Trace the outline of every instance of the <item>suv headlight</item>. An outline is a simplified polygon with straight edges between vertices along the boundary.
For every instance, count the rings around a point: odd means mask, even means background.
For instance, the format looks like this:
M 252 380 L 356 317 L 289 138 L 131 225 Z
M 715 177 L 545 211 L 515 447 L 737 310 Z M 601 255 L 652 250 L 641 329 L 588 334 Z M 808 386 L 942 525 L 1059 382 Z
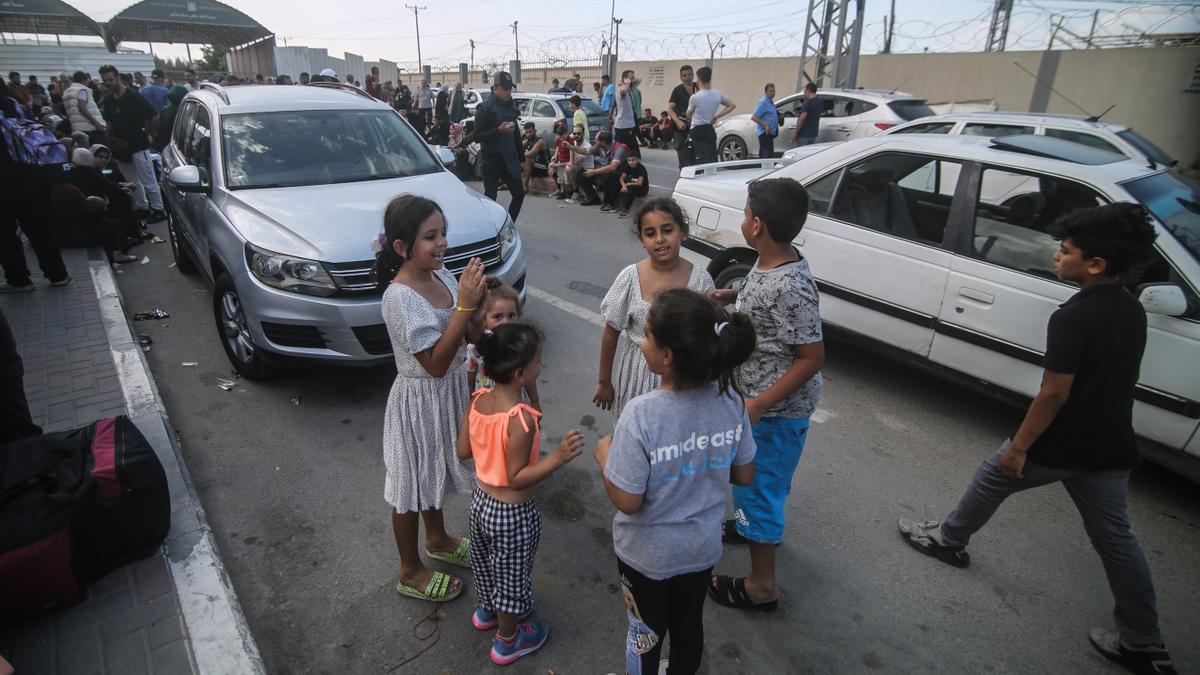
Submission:
M 510 216 L 506 215 L 506 219 L 497 236 L 500 246 L 500 257 L 502 261 L 506 261 L 515 250 L 519 241 L 515 226 Z
M 288 291 L 318 296 L 331 296 L 339 290 L 320 262 L 276 253 L 247 244 L 246 251 L 248 266 L 255 278 L 267 285 Z

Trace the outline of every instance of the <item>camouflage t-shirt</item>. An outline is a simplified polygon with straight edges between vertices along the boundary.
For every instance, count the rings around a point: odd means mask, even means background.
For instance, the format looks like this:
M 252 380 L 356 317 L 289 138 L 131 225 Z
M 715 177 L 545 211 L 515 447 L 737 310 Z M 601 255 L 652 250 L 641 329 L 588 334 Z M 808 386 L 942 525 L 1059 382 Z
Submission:
M 758 396 L 778 381 L 795 360 L 793 346 L 816 343 L 823 340 L 819 309 L 819 294 L 807 261 L 802 258 L 765 271 L 756 265 L 748 274 L 736 301 L 735 310 L 749 315 L 757 335 L 757 344 L 751 356 L 737 371 L 739 386 L 748 398 Z M 764 416 L 773 417 L 800 418 L 810 416 L 816 407 L 821 394 L 822 378 L 819 371 L 810 381 L 771 408 Z

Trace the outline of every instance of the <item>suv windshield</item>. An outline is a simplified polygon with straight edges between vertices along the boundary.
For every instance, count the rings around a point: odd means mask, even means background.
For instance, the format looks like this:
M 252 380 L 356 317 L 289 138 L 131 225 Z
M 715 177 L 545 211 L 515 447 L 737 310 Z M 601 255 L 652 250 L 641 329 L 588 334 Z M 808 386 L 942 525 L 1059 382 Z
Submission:
M 924 117 L 933 116 L 935 112 L 927 106 L 925 100 L 901 100 L 891 101 L 887 104 L 890 109 L 902 119 L 909 121 Z
M 588 117 L 595 116 L 605 116 L 603 109 L 593 101 L 589 99 L 581 99 L 581 108 Z M 569 99 L 559 99 L 556 102 L 559 107 L 567 118 L 571 117 L 573 113 L 571 108 Z
M 227 186 L 231 189 L 302 186 L 395 178 L 436 172 L 442 168 L 420 139 L 394 112 L 381 110 L 322 110 L 227 115 L 221 122 Z
M 1169 166 L 1175 165 L 1176 161 L 1171 158 L 1167 153 L 1137 133 L 1129 130 L 1116 131 L 1116 135 L 1132 145 L 1136 148 L 1148 158 L 1158 164 Z
M 1170 172 L 1163 172 L 1154 175 L 1134 180 L 1123 185 L 1135 198 L 1149 209 L 1171 235 L 1183 245 L 1196 260 L 1200 262 L 1200 196 L 1192 185 L 1184 182 Z

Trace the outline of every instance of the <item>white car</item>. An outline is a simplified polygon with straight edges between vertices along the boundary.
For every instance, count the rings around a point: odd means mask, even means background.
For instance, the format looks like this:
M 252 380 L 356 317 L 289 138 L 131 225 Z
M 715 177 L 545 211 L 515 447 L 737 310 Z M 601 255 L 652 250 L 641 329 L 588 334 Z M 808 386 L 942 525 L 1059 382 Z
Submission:
M 1131 158 L 1173 167 L 1177 162 L 1164 151 L 1128 126 L 1077 116 L 1013 112 L 978 112 L 974 113 L 950 113 L 921 119 L 899 125 L 882 132 L 886 134 L 927 134 L 968 135 L 994 137 L 1018 134 L 1042 135 L 1072 141 Z
M 818 142 L 831 142 L 871 136 L 906 122 L 934 114 L 924 99 L 902 92 L 860 89 L 819 89 L 817 96 L 822 102 L 824 111 L 819 122 Z M 757 127 L 748 113 L 731 116 L 719 121 L 715 127 L 718 139 L 718 157 L 723 161 L 741 160 L 758 155 Z M 781 150 L 788 148 L 804 99 L 802 92 L 777 99 L 776 106 L 785 119 L 775 146 Z M 743 103 L 752 111 L 757 100 Z
M 1171 170 L 1062 140 L 1024 135 L 992 139 L 901 134 L 804 147 L 792 152 L 793 163 L 768 160 L 710 164 L 684 169 L 673 194 L 692 220 L 690 247 L 711 257 L 709 269 L 719 287 L 737 287 L 757 256 L 744 243 L 740 230 L 749 182 L 765 177 L 791 177 L 806 186 L 811 201 L 807 223 L 795 242 L 810 263 L 821 292 L 821 318 L 838 332 L 1010 401 L 1027 400 L 1039 390 L 1048 317 L 1077 290 L 1054 275 L 1052 259 L 1058 243 L 1044 230 L 1052 221 L 1076 208 L 1120 201 L 1141 202 L 1152 212 L 1158 232 L 1154 261 L 1126 276 L 1147 310 L 1149 330 L 1134 411 L 1135 427 L 1152 459 L 1200 482 L 1200 198 L 1195 187 Z
M 473 116 L 476 108 L 479 104 L 491 97 L 492 94 L 490 88 L 470 88 L 464 90 L 464 106 L 470 116 Z

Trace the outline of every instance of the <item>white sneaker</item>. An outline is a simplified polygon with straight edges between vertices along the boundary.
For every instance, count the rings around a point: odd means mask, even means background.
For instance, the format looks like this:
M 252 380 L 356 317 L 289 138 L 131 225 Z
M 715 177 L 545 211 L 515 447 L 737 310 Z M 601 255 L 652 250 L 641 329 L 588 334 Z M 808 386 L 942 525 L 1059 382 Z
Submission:
M 56 281 L 50 283 L 51 286 L 58 287 L 64 286 L 71 281 L 71 277 L 69 275 L 63 279 Z

